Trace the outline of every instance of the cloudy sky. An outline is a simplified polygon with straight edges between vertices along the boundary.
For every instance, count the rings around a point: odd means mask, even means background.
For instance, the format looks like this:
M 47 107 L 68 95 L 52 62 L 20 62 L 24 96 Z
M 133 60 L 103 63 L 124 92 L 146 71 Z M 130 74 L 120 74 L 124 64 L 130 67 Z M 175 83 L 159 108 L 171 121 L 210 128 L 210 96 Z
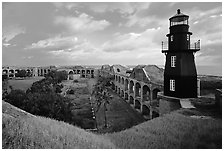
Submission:
M 59 65 L 65 65 L 116 64 L 130 65 L 137 64 L 151 64 L 164 65 L 165 57 L 161 52 L 161 41 L 167 41 L 166 35 L 169 31 L 169 18 L 177 13 L 175 12 L 179 7 L 183 13 L 189 15 L 190 29 L 192 33 L 191 41 L 201 39 L 201 51 L 196 53 L 196 61 L 197 65 L 208 65 L 221 67 L 222 57 L 222 7 L 220 2 L 216 3 L 206 2 L 208 3 L 164 3 L 160 2 L 144 3 L 129 3 L 125 2 L 121 3 L 111 3 L 107 2 L 87 3 L 78 2 L 74 3 L 2 3 L 2 57 L 3 65 L 36 66 Z

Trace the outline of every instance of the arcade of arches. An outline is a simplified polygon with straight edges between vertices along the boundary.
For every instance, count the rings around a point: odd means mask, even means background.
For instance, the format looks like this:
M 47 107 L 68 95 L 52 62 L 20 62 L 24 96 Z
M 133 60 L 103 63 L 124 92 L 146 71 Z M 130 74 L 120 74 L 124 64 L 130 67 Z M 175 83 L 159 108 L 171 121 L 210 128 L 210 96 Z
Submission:
M 24 70 L 26 71 L 26 75 L 30 77 L 34 77 L 43 76 L 47 75 L 50 71 L 54 70 L 61 71 L 66 71 L 68 73 L 68 77 L 67 80 L 73 80 L 77 78 L 94 78 L 95 76 L 95 70 L 92 68 L 86 68 L 68 69 L 58 69 L 54 67 L 48 66 L 50 67 L 25 67 L 21 68 L 11 67 L 3 67 L 2 70 L 2 76 L 6 76 L 8 78 L 14 78 L 18 77 L 18 75 L 19 71 Z
M 163 91 L 163 85 L 158 84 L 154 83 L 147 83 L 133 79 L 127 76 L 115 73 L 115 75 L 113 75 L 114 79 L 112 83 L 113 87 L 112 88 L 115 92 L 127 102 L 135 109 L 141 113 L 146 119 L 151 119 L 159 116 L 159 111 L 158 107 L 159 105 L 157 97 L 158 92 Z M 100 75 L 103 76 L 103 75 L 104 74 Z

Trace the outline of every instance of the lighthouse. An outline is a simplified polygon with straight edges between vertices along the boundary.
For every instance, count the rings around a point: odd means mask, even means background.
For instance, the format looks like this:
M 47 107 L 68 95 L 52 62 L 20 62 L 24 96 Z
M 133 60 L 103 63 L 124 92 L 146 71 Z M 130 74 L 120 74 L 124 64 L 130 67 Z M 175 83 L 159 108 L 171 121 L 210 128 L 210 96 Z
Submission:
M 162 53 L 164 53 L 166 58 L 164 76 L 164 95 L 167 96 L 181 98 L 193 98 L 197 97 L 197 73 L 195 63 L 195 58 L 194 54 L 200 50 L 200 40 L 199 40 L 191 44 L 191 40 L 192 32 L 189 32 L 189 21 L 188 23 L 189 16 L 184 14 L 178 8 L 177 14 L 170 18 L 169 19 L 170 26 L 169 29 L 169 33 L 166 35 L 168 39 L 168 43 L 162 42 Z

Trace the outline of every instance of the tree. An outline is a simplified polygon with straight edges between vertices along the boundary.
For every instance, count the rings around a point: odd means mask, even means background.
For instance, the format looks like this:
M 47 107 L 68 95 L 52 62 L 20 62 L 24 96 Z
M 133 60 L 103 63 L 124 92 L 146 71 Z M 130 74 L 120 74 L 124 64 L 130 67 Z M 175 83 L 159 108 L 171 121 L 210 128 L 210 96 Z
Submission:
M 103 106 L 104 112 L 104 126 L 106 129 L 108 125 L 107 122 L 107 117 L 106 113 L 107 109 L 107 105 L 110 104 L 110 100 L 112 99 L 112 95 L 110 95 L 110 94 L 106 88 L 107 80 L 99 80 L 97 84 L 95 85 L 92 95 L 94 95 L 96 100 L 97 107 L 96 112 L 98 112 L 101 106 Z
M 46 76 L 46 78 L 50 78 L 56 83 L 60 83 L 64 80 L 66 80 L 68 75 L 66 71 L 60 71 L 52 70 L 54 71 L 50 71 Z

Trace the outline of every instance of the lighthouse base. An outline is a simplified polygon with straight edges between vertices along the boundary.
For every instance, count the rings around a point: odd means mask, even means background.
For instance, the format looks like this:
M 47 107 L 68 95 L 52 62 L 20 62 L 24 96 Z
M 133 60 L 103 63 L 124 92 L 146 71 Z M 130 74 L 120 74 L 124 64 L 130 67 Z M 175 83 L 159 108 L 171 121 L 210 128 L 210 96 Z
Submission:
M 160 92 L 159 94 L 158 92 L 159 106 L 159 110 L 160 116 L 171 112 L 175 110 L 177 110 L 181 108 L 195 108 L 191 103 L 189 99 L 191 98 L 180 98 L 167 96 L 162 93 L 164 92 Z

